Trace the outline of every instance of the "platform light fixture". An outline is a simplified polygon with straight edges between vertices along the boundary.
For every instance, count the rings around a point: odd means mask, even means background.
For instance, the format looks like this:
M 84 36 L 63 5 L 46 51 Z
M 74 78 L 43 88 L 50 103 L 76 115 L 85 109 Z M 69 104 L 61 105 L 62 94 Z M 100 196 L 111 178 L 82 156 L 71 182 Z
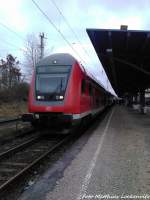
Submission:
M 128 30 L 128 26 L 126 25 L 121 25 L 120 27 L 120 31 L 121 30 L 127 31 Z
M 112 48 L 107 48 L 106 51 L 106 53 L 112 53 Z

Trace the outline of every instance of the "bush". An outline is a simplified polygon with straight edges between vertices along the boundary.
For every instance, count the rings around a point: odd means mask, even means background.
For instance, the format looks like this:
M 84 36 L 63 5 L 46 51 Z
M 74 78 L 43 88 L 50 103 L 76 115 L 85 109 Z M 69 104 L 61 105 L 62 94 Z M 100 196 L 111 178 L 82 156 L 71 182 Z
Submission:
M 14 86 L 11 88 L 10 88 L 0 91 L 0 103 L 7 102 L 22 101 L 27 101 L 29 88 L 29 84 L 25 82 L 19 84 L 15 86 Z

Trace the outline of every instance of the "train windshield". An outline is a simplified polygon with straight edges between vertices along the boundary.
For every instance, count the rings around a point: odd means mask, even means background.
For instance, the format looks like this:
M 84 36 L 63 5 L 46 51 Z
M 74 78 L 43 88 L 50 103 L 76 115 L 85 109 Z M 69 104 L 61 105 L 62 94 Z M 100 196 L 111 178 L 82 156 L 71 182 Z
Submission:
M 51 67 L 39 67 L 37 68 L 36 83 L 36 96 L 37 100 L 45 100 L 52 101 L 59 100 L 63 100 L 66 88 L 71 67 L 65 66 L 57 66 L 53 67 L 53 66 Z

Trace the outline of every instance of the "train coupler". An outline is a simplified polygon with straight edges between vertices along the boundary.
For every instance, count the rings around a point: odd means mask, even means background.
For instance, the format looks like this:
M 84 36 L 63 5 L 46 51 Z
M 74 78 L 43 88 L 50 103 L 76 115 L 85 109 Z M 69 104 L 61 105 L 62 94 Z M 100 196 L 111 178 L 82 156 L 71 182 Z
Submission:
M 30 113 L 26 113 L 22 115 L 21 118 L 23 122 L 32 122 L 36 119 L 34 119 L 34 115 Z

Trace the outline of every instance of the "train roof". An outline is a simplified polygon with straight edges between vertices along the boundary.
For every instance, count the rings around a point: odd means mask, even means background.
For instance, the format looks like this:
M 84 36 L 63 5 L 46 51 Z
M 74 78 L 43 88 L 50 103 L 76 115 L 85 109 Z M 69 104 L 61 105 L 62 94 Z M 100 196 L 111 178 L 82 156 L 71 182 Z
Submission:
M 108 93 L 109 93 L 101 83 L 89 72 L 85 69 L 83 65 L 82 66 L 80 62 L 71 55 L 67 53 L 54 53 L 56 54 L 51 54 L 51 55 L 46 57 L 39 61 L 36 65 L 36 67 L 46 65 L 44 66 L 51 65 L 72 65 L 76 62 L 78 62 L 80 65 L 81 70 L 85 72 L 88 77 L 90 78 L 98 85 L 104 90 Z
M 76 62 L 78 61 L 71 55 L 66 53 L 55 53 L 57 54 L 53 54 L 44 58 L 37 63 L 36 66 L 50 65 L 53 64 L 51 65 L 55 64 L 58 65 L 56 64 L 61 65 L 72 65 Z

